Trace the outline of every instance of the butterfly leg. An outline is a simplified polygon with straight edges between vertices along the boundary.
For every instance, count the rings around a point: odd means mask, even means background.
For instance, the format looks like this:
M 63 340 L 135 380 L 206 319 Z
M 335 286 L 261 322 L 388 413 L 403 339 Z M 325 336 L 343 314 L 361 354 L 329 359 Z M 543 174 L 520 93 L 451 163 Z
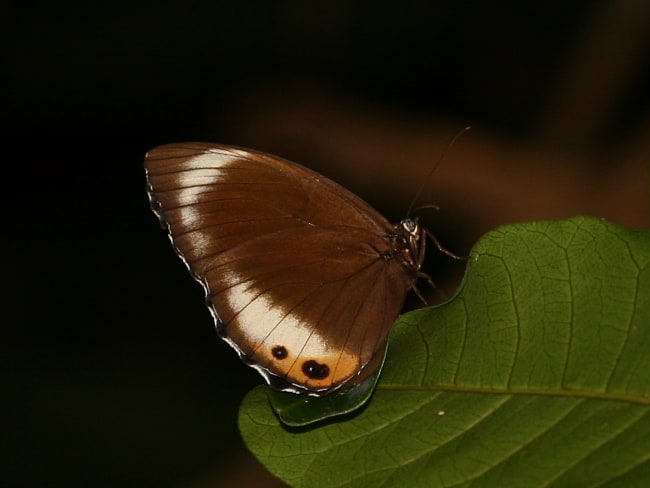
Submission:
M 459 256 L 450 251 L 443 247 L 441 243 L 440 243 L 435 235 L 427 229 L 424 230 L 426 234 L 436 246 L 439 251 L 454 259 L 461 260 L 466 260 L 469 256 Z

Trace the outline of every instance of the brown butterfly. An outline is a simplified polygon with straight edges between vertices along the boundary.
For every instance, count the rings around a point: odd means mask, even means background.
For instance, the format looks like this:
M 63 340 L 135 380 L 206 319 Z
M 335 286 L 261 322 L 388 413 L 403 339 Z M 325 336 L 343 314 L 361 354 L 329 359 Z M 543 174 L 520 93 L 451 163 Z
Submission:
M 205 289 L 206 299 L 220 336 L 237 351 L 244 362 L 259 371 L 272 388 L 322 397 L 345 384 L 356 385 L 380 368 L 390 330 L 403 305 L 406 294 L 424 274 L 419 271 L 424 257 L 426 237 L 416 218 L 407 218 L 394 226 L 364 201 L 334 182 L 298 164 L 257 151 L 210 143 L 185 143 L 160 146 L 148 152 L 145 161 L 147 189 L 153 210 L 169 233 L 175 251 Z

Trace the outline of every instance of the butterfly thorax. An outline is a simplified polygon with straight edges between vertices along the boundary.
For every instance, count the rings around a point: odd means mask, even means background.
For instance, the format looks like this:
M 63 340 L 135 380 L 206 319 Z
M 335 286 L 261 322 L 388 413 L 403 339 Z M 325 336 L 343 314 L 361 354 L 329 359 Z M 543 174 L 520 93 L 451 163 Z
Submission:
M 394 232 L 388 235 L 387 238 L 391 245 L 391 249 L 383 253 L 382 257 L 387 260 L 396 259 L 407 269 L 411 271 L 415 276 L 420 269 L 424 255 L 423 241 L 424 242 L 423 230 L 419 223 L 417 218 L 407 218 L 394 225 Z

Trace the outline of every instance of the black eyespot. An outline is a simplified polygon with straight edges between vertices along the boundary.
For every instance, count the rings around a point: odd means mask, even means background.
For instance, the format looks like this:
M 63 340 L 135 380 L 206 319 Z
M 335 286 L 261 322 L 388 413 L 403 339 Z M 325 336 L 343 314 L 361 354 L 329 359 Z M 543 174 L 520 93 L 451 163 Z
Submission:
M 314 360 L 309 360 L 303 363 L 302 368 L 303 373 L 310 379 L 324 379 L 330 375 L 329 367 L 325 364 L 321 364 Z
M 280 360 L 284 359 L 288 356 L 288 352 L 286 348 L 283 346 L 278 345 L 273 347 L 271 352 L 273 356 L 275 359 Z

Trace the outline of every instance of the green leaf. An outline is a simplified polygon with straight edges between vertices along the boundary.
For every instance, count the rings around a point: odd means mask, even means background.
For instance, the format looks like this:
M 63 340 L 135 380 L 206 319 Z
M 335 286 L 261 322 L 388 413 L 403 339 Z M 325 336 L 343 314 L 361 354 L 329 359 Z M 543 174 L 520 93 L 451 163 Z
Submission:
M 264 388 L 250 391 L 240 412 L 240 429 L 247 445 L 270 471 L 291 485 L 308 487 L 451 486 L 650 486 L 650 230 L 628 230 L 594 218 L 578 217 L 566 220 L 513 225 L 497 229 L 484 236 L 472 250 L 464 283 L 457 295 L 441 306 L 420 310 L 400 317 L 391 334 L 387 358 L 378 387 L 366 408 L 347 419 L 300 430 L 284 428 L 270 408 Z

